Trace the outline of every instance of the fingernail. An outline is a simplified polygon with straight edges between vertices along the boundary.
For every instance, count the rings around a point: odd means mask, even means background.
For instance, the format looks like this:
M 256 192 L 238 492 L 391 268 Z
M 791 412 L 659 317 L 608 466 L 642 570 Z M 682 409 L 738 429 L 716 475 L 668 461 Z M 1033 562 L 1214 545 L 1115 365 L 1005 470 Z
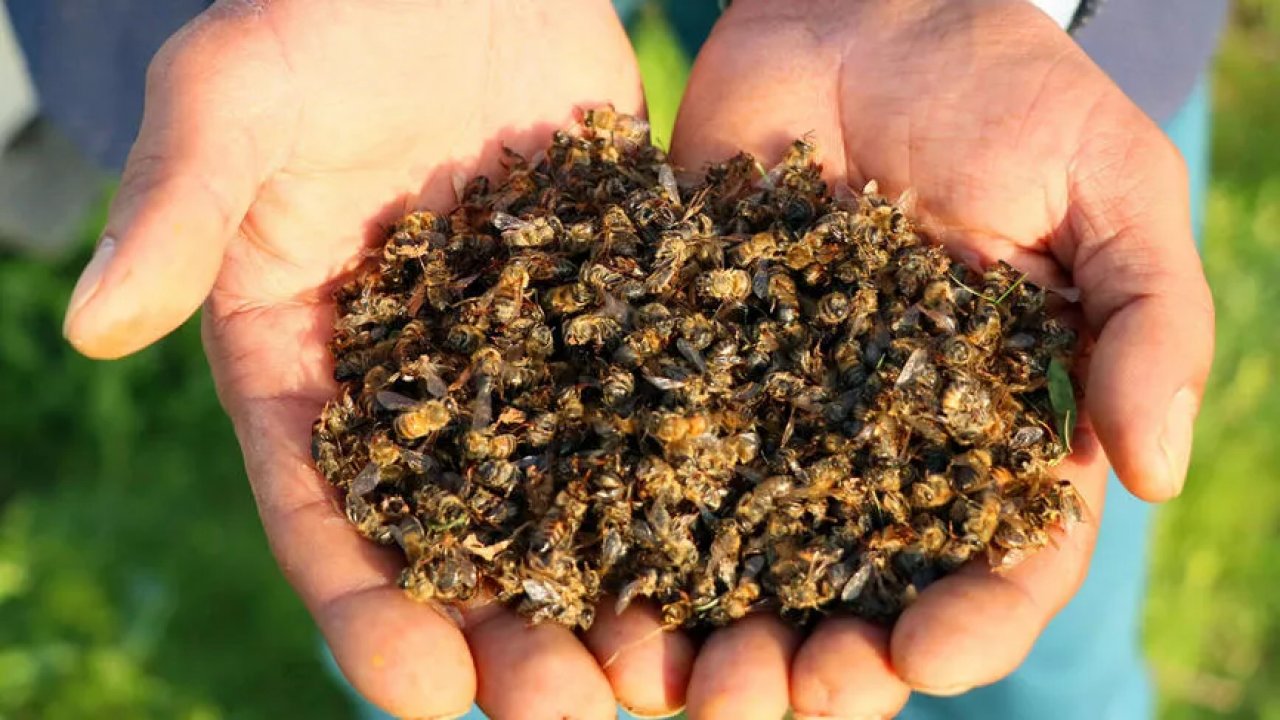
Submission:
M 635 709 L 627 705 L 619 703 L 620 707 L 632 716 L 640 720 L 658 720 L 664 718 L 671 718 L 680 715 L 684 709 L 683 707 L 668 711 L 648 711 L 640 709 Z
M 801 715 L 800 712 L 792 712 L 791 716 L 796 720 L 883 720 L 891 715 Z
M 1171 497 L 1181 493 L 1186 478 L 1192 445 L 1193 426 L 1198 407 L 1195 395 L 1191 389 L 1183 388 L 1174 395 L 1169 407 L 1159 441 L 1166 462 L 1166 480 L 1171 490 Z
M 937 688 L 931 688 L 917 687 L 916 690 L 922 693 L 933 696 L 942 697 L 950 697 L 960 695 L 972 689 L 973 685 L 961 684 Z
M 93 256 L 82 272 L 73 290 L 64 319 L 63 333 L 66 337 L 73 320 L 96 294 L 106 269 L 109 265 L 115 253 L 116 243 L 114 239 L 108 236 L 102 238 L 94 252 Z

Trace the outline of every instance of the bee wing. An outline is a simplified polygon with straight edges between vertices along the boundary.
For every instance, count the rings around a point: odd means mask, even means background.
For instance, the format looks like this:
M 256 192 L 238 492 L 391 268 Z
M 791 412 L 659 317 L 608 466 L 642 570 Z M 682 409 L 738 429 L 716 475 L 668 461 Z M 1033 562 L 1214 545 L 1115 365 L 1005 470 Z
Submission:
M 993 547 L 988 550 L 990 556 L 989 563 L 997 574 L 1001 574 L 1011 570 L 1032 554 L 1031 551 L 1021 548 L 1003 550 Z
M 351 482 L 349 488 L 349 492 L 357 496 L 365 496 L 374 490 L 381 478 L 379 466 L 373 462 L 369 462 Z
M 673 170 L 669 164 L 664 163 L 659 166 L 658 175 L 658 181 L 671 201 L 678 205 L 681 203 L 677 181 Z
M 1045 289 L 1052 294 L 1061 297 L 1066 303 L 1078 303 L 1081 299 L 1081 290 L 1077 287 L 1066 287 L 1056 288 L 1050 287 Z
M 866 587 L 872 575 L 873 569 L 873 563 L 865 560 L 845 584 L 841 591 L 841 600 L 844 602 L 851 602 L 857 599 L 862 593 Z
M 676 346 L 680 353 L 684 357 L 702 373 L 706 373 L 707 365 L 705 359 L 700 351 L 691 343 L 685 338 L 679 338 L 676 342 Z
M 1033 445 L 1040 442 L 1045 437 L 1045 430 L 1038 426 L 1028 426 L 1017 429 L 1011 439 L 1009 445 L 1011 449 L 1019 449 Z
M 480 277 L 479 273 L 467 276 L 458 278 L 453 281 L 450 286 L 451 290 L 455 293 L 459 293 L 464 290 L 476 280 Z
M 423 453 L 407 448 L 402 447 L 399 452 L 401 458 L 412 472 L 424 475 L 433 475 L 439 470 L 439 466 L 435 459 Z
M 926 348 L 920 347 L 913 351 L 904 365 L 895 383 L 895 387 L 900 388 L 912 382 L 915 378 L 921 374 L 928 365 L 928 354 Z
M 942 331 L 949 334 L 954 334 L 957 329 L 957 322 L 954 314 L 939 310 L 929 308 L 922 306 L 915 306 L 919 308 L 919 312 L 928 318 Z
M 1033 348 L 1036 344 L 1036 340 L 1035 336 L 1029 333 L 1017 333 L 1007 338 L 1003 344 L 1006 349 L 1024 350 Z
M 420 369 L 420 377 L 424 382 L 429 393 L 436 398 L 442 398 L 448 395 L 449 391 L 448 385 L 434 369 L 429 365 L 424 362 L 424 366 Z
M 643 575 L 625 584 L 619 593 L 615 606 L 615 613 L 619 615 L 626 610 L 634 599 L 640 596 L 647 596 L 652 594 L 652 578 L 647 575 Z
M 665 391 L 670 391 L 679 389 L 685 386 L 685 382 L 645 373 L 643 375 L 644 379 L 658 389 Z
M 492 382 L 488 377 L 479 378 L 476 396 L 472 405 L 472 429 L 479 430 L 488 427 L 491 423 L 493 418 L 492 395 Z
M 902 192 L 894 204 L 898 208 L 905 214 L 909 215 L 914 213 L 918 199 L 918 193 L 914 187 L 910 187 Z
M 627 325 L 627 321 L 632 309 L 629 304 L 603 289 L 599 289 L 599 294 L 602 299 L 602 306 L 599 314 L 615 319 L 619 324 Z
M 528 226 L 529 222 L 507 213 L 499 211 L 495 211 L 492 215 L 491 221 L 494 227 L 503 232 Z
M 759 299 L 763 300 L 767 299 L 769 282 L 768 261 L 761 260 L 757 263 L 757 267 L 752 279 L 752 291 Z
M 536 605 L 551 605 L 559 602 L 560 594 L 553 585 L 541 579 L 525 578 L 522 582 L 522 587 L 527 598 Z
M 420 404 L 420 402 L 397 392 L 384 390 L 376 393 L 375 398 L 378 404 L 387 410 L 396 411 L 406 411 L 414 409 Z

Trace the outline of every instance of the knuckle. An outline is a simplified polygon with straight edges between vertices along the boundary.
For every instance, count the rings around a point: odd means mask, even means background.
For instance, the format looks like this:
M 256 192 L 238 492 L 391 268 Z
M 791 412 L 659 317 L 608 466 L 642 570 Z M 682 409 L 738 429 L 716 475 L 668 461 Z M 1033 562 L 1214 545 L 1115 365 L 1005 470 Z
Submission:
M 838 681 L 834 681 L 823 673 L 815 672 L 805 672 L 796 674 L 792 691 L 792 703 L 794 711 L 802 715 L 815 716 L 838 715 L 839 709 L 837 699 L 841 692 Z

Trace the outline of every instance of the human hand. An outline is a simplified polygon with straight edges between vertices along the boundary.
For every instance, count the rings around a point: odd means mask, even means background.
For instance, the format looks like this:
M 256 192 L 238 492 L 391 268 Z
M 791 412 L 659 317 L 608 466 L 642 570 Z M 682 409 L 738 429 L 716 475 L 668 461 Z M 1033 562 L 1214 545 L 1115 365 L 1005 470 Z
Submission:
M 1192 425 L 1212 356 L 1213 308 L 1191 235 L 1186 169 L 1169 141 L 1048 17 L 1024 0 L 891 0 L 884 2 L 737 0 L 721 20 L 697 59 L 677 122 L 672 157 L 688 169 L 724 159 L 742 147 L 764 159 L 778 158 L 788 142 L 806 134 L 819 146 L 829 180 L 857 188 L 874 178 L 885 195 L 915 189 L 917 216 L 953 253 L 975 266 L 1004 258 L 1044 285 L 1080 288 L 1085 332 L 1092 344 L 1080 372 L 1086 391 L 1073 454 L 1059 472 L 1076 483 L 1096 519 L 1002 575 L 975 565 L 928 588 L 889 633 L 853 619 L 829 618 L 806 641 L 774 621 L 728 628 L 711 637 L 695 663 L 688 697 L 691 718 L 776 718 L 789 703 L 800 714 L 831 716 L 893 715 L 913 689 L 947 695 L 997 680 L 1017 668 L 1048 621 L 1073 596 L 1087 570 L 1102 507 L 1108 458 L 1129 491 L 1149 501 L 1177 495 L 1188 467 Z
M 183 322 L 203 301 L 206 349 L 222 401 L 234 422 L 266 532 L 280 565 L 315 618 L 347 677 L 366 697 L 399 716 L 436 717 L 465 712 L 475 696 L 492 718 L 614 717 L 614 697 L 647 713 L 669 710 L 681 704 L 692 650 L 683 635 L 649 636 L 657 621 L 651 611 L 605 612 L 583 641 L 560 626 L 527 627 L 522 619 L 496 605 L 467 610 L 461 629 L 425 605 L 412 602 L 393 584 L 400 561 L 353 532 L 309 458 L 310 424 L 336 390 L 326 348 L 335 314 L 329 290 L 383 229 L 409 209 L 453 205 L 453 177 L 499 172 L 502 143 L 526 153 L 545 146 L 552 130 L 572 123 L 575 108 L 611 102 L 621 111 L 639 112 L 643 100 L 632 51 L 610 5 L 603 0 L 456 2 L 420 0 L 244 0 L 221 2 L 169 41 L 149 73 L 146 117 L 106 225 L 105 240 L 71 301 L 64 332 L 76 347 L 92 357 L 118 357 L 148 344 Z M 599 662 L 640 637 L 649 638 L 604 671 Z

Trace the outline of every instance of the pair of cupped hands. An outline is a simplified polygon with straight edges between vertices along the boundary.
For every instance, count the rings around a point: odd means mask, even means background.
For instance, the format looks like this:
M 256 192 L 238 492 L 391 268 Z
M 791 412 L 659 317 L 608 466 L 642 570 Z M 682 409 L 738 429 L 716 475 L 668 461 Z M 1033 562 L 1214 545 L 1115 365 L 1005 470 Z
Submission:
M 801 717 L 879 717 L 897 713 L 911 690 L 952 695 L 1011 673 L 1085 576 L 1102 510 L 1108 459 L 1130 492 L 1153 502 L 1177 495 L 1187 470 L 1193 424 L 1212 353 L 1213 307 L 1192 239 L 1185 165 L 1167 139 L 1051 19 L 1023 0 L 735 0 L 696 59 L 675 130 L 672 161 L 692 170 L 745 148 L 770 165 L 793 138 L 807 136 L 818 144 L 828 179 L 858 188 L 873 178 L 888 195 L 914 188 L 917 213 L 953 254 L 976 266 L 1005 258 L 1043 284 L 1081 289 L 1081 321 L 1091 342 L 1079 375 L 1087 388 L 1072 457 L 1059 470 L 1076 483 L 1094 519 L 1003 575 L 975 565 L 929 587 L 890 630 L 848 617 L 829 617 L 806 637 L 771 616 L 750 616 L 696 644 L 679 632 L 654 633 L 660 619 L 651 607 L 634 606 L 618 617 L 607 602 L 588 632 L 534 625 L 497 604 L 465 609 L 461 626 L 396 589 L 397 558 L 353 533 L 309 457 L 310 424 L 335 391 L 326 346 L 334 318 L 330 289 L 407 209 L 450 207 L 455 175 L 500 174 L 503 145 L 529 155 L 584 107 L 612 103 L 619 111 L 644 112 L 634 52 L 608 0 L 223 0 L 172 37 L 148 71 L 145 117 L 99 245 L 71 300 L 64 333 L 85 354 L 106 359 L 131 353 L 173 330 L 203 304 L 204 342 L 222 403 L 233 419 L 264 526 L 280 566 L 314 617 L 348 679 L 371 701 L 401 717 L 451 717 L 476 701 L 493 718 L 612 718 L 617 702 L 641 715 L 664 715 L 685 706 L 693 720 L 779 718 L 789 706 Z

